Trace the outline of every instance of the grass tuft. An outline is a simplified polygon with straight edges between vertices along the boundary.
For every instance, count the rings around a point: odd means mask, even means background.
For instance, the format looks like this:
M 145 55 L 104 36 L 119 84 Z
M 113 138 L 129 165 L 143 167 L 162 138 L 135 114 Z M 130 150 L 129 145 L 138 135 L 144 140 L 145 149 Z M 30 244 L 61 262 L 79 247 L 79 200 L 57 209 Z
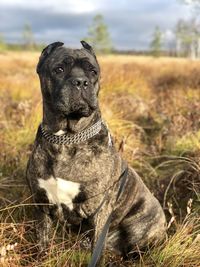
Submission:
M 139 251 L 140 258 L 132 262 L 125 261 L 110 252 L 106 252 L 106 261 L 117 266 L 127 266 L 200 267 L 200 164 L 199 160 L 200 132 L 200 63 L 182 59 L 177 59 L 125 56 L 104 56 L 99 58 L 102 71 L 100 101 L 103 117 L 108 124 L 120 153 L 140 174 L 150 189 L 156 196 L 163 206 L 168 222 L 168 236 L 163 243 L 150 248 L 146 251 Z M 39 82 L 35 72 L 35 67 L 39 57 L 39 53 L 19 52 L 6 52 L 0 55 L 0 60 L 4 67 L 0 74 L 0 154 L 0 266 L 28 266 L 47 267 L 54 266 L 63 267 L 86 266 L 90 257 L 88 240 L 83 235 L 75 236 L 68 232 L 63 235 L 59 226 L 55 227 L 51 242 L 46 254 L 38 256 L 37 247 L 34 231 L 34 223 L 31 217 L 32 211 L 31 199 L 25 181 L 25 172 L 26 164 L 42 113 L 41 106 L 41 96 L 39 88 Z

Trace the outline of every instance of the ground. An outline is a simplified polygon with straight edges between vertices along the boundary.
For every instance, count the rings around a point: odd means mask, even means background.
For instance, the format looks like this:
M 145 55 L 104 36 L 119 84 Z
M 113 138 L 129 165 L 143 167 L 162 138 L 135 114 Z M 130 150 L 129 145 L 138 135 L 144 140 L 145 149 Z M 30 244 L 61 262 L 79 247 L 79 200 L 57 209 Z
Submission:
M 132 262 L 124 262 L 118 257 L 107 251 L 107 262 L 115 262 L 117 266 L 162 266 L 169 267 L 189 266 L 196 267 L 200 266 L 200 160 L 200 62 L 184 59 L 120 56 L 98 56 L 101 67 L 101 84 L 100 103 L 103 115 L 114 137 L 117 147 L 124 158 L 136 169 L 150 189 L 157 197 L 164 209 L 168 223 L 168 236 L 165 242 L 140 253 L 140 258 Z M 0 75 L 0 198 L 0 266 L 73 266 L 85 266 L 90 254 L 84 246 L 84 236 L 75 237 L 68 233 L 68 239 L 56 234 L 60 227 L 55 227 L 55 232 L 47 254 L 40 257 L 36 255 L 33 224 L 31 217 L 31 205 L 30 194 L 25 182 L 25 175 L 26 163 L 31 150 L 37 127 L 41 120 L 41 99 L 39 82 L 35 69 L 38 60 L 39 54 L 35 52 L 5 52 L 0 55 L 1 68 Z

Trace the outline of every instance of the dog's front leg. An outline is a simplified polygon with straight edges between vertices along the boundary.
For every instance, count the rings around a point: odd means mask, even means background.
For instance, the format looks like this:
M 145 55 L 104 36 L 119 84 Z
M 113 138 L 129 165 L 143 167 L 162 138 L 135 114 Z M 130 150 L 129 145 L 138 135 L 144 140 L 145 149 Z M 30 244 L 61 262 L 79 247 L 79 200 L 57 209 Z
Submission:
M 52 232 L 52 221 L 48 214 L 43 210 L 39 209 L 37 209 L 37 213 L 36 214 L 37 218 L 36 223 L 36 233 L 40 252 L 44 252 L 47 248 L 49 244 L 51 232 Z

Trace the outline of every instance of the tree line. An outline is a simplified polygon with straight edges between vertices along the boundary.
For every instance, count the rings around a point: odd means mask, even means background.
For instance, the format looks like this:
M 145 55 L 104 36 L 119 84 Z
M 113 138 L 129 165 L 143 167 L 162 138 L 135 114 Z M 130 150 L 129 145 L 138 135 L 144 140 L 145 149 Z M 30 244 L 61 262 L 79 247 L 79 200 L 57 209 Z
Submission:
M 191 19 L 180 19 L 176 24 L 173 32 L 174 38 L 174 42 L 170 44 L 170 47 L 168 47 L 168 52 L 171 51 L 175 56 L 182 57 L 189 57 L 193 59 L 200 58 L 200 23 L 199 18 L 200 4 L 200 0 L 180 0 L 183 4 L 187 5 L 191 8 L 192 14 Z M 166 37 L 164 31 L 163 33 L 159 27 L 160 26 L 156 26 L 152 36 L 152 40 L 150 44 L 150 50 L 154 56 L 158 56 L 162 54 L 163 50 L 167 50 L 166 45 L 167 47 L 166 41 Z
M 189 20 L 181 19 L 176 23 L 173 33 L 174 40 L 167 43 L 166 34 L 161 30 L 159 26 L 156 26 L 152 34 L 149 46 L 149 53 L 155 56 L 159 56 L 164 54 L 167 55 L 171 54 L 175 56 L 181 57 L 200 58 L 200 23 L 198 15 L 200 10 L 200 0 L 178 0 L 191 8 L 192 17 Z M 109 53 L 115 51 L 112 42 L 108 27 L 105 22 L 103 17 L 101 14 L 97 14 L 93 19 L 90 27 L 89 25 L 87 36 L 83 39 L 89 42 L 97 53 Z M 18 48 L 27 49 L 27 50 L 40 49 L 43 45 L 36 44 L 31 26 L 29 24 L 25 24 L 22 33 L 22 41 L 21 45 L 18 45 Z M 0 35 L 0 50 L 4 50 L 8 46 L 5 42 L 3 36 Z M 9 45 L 12 47 L 15 45 Z

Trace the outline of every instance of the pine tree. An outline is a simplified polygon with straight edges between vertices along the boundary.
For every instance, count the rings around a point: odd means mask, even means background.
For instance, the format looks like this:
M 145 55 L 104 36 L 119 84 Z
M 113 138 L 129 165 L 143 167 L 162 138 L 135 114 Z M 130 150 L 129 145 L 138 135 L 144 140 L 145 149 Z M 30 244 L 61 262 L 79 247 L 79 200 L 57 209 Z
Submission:
M 194 59 L 200 56 L 200 37 L 199 24 L 197 20 L 195 19 L 187 20 L 183 20 L 183 19 L 178 21 L 176 27 L 175 32 L 176 36 L 177 48 L 177 55 L 179 56 L 184 55 L 182 56 L 187 56 Z
M 0 33 L 0 52 L 6 50 L 7 46 L 3 36 L 4 35 Z
M 94 50 L 98 53 L 109 53 L 112 49 L 112 44 L 110 36 L 107 25 L 105 24 L 104 19 L 102 15 L 98 14 L 93 19 L 92 25 L 89 27 L 88 32 L 88 37 L 84 39 L 94 48 Z
M 34 48 L 35 44 L 34 37 L 31 26 L 29 24 L 25 24 L 24 27 L 22 35 L 23 39 L 24 46 L 26 49 L 30 49 Z
M 153 34 L 151 44 L 150 42 L 150 47 L 151 51 L 154 56 L 159 56 L 161 52 L 162 46 L 162 32 L 161 32 L 159 27 L 157 25 L 156 27 Z

